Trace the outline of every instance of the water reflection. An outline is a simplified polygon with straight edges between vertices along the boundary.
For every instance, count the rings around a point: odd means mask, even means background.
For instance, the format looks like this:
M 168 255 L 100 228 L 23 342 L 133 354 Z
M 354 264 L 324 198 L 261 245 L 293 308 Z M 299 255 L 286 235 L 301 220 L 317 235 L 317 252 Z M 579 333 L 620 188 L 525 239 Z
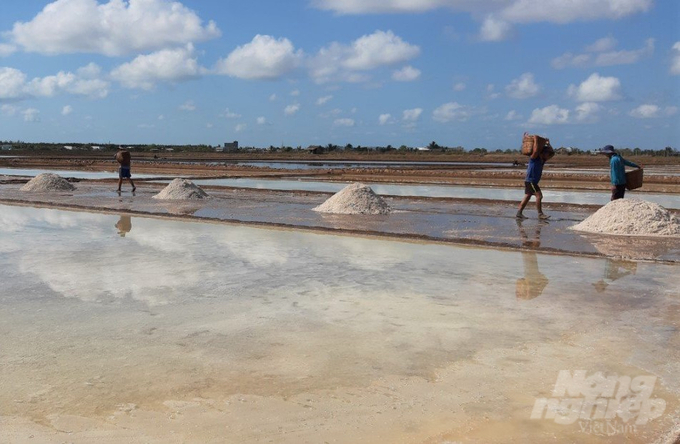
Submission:
M 635 275 L 637 271 L 637 262 L 622 260 L 606 259 L 603 278 L 593 284 L 593 286 L 598 293 L 603 293 L 611 282 L 612 282 L 629 275 Z
M 131 217 L 127 215 L 121 215 L 118 221 L 115 226 L 118 230 L 119 237 L 125 237 L 126 234 L 130 232 L 132 228 Z
M 524 277 L 517 280 L 516 285 L 516 299 L 529 300 L 536 298 L 541 295 L 548 284 L 549 280 L 545 275 L 540 272 L 538 261 L 538 256 L 536 252 L 524 250 L 521 252 L 524 272 Z M 540 236 L 542 227 L 547 223 L 539 221 L 534 227 L 531 237 L 528 236 L 522 220 L 516 220 L 523 248 L 536 249 L 540 247 Z

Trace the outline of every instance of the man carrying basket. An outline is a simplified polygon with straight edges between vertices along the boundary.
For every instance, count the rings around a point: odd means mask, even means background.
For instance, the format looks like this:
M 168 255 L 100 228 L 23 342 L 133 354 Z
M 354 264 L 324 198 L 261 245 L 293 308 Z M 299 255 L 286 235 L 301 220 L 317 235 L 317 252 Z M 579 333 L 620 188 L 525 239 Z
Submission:
M 610 161 L 610 175 L 612 187 L 612 192 L 611 201 L 624 198 L 627 181 L 626 177 L 625 166 L 628 166 L 640 169 L 642 168 L 638 165 L 625 159 L 615 151 L 613 145 L 607 145 L 600 150 L 600 154 L 606 154 Z
M 124 178 L 128 179 L 132 187 L 132 191 L 133 193 L 136 189 L 131 177 L 131 156 L 129 151 L 120 147 L 118 152 L 116 153 L 115 158 L 120 165 L 119 170 L 119 174 L 118 187 L 117 192 L 121 192 L 122 183 Z
M 554 155 L 554 151 L 550 145 L 548 140 L 536 135 L 530 136 L 525 133 L 525 145 L 530 137 L 533 139 L 531 143 L 530 156 L 525 179 L 525 195 L 519 206 L 516 216 L 517 219 L 526 219 L 527 217 L 523 215 L 523 211 L 531 198 L 534 194 L 536 198 L 536 205 L 538 213 L 538 218 L 542 220 L 547 220 L 550 216 L 542 212 L 542 192 L 538 184 L 541 178 L 544 164 L 548 160 Z M 523 146 L 523 154 L 526 148 Z M 525 154 L 530 153 L 527 149 Z

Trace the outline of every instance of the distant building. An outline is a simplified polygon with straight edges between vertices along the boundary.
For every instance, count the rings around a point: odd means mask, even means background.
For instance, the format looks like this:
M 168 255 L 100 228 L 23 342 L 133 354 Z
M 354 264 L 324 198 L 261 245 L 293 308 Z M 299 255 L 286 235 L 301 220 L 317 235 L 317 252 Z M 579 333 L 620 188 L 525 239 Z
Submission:
M 71 151 L 72 149 L 73 151 L 73 146 L 68 145 L 64 145 L 63 148 L 63 149 Z
M 11 151 L 13 149 L 12 145 L 2 145 L 1 148 L 2 151 Z
M 307 151 L 311 154 L 321 154 L 323 151 L 323 147 L 318 145 L 311 145 L 307 147 Z
M 234 141 L 230 143 L 226 142 L 224 144 L 223 151 L 228 152 L 233 152 L 238 151 L 239 147 L 238 145 L 238 141 Z
M 101 148 L 103 147 L 94 145 L 90 148 L 93 150 L 97 150 L 98 151 L 103 149 Z

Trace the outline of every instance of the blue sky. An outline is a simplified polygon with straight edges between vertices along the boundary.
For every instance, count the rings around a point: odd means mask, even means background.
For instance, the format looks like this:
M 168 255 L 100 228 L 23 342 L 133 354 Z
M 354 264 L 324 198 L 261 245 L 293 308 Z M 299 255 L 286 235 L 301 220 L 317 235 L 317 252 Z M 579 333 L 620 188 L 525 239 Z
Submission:
M 519 148 L 524 130 L 549 136 L 554 146 L 574 146 L 589 150 L 606 144 L 647 149 L 680 148 L 680 3 L 675 0 L 409 0 L 183 0 L 103 0 L 9 1 L 0 2 L 0 140 L 101 143 L 218 144 L 234 140 L 249 146 L 329 144 L 420 146 L 435 141 L 442 145 L 494 149 Z

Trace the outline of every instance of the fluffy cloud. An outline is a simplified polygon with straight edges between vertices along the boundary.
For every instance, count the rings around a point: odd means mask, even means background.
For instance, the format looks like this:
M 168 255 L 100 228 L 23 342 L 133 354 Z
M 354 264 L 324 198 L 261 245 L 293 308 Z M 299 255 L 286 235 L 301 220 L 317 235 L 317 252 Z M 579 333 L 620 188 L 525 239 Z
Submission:
M 402 116 L 402 120 L 406 122 L 414 122 L 418 120 L 424 109 L 420 108 L 415 108 L 413 109 L 404 110 Z
M 378 30 L 372 34 L 362 36 L 349 45 L 345 45 L 335 42 L 323 48 L 313 57 L 308 62 L 311 77 L 318 83 L 333 81 L 360 82 L 367 81 L 368 77 L 362 72 L 374 69 L 406 62 L 420 54 L 420 48 L 404 41 L 391 31 L 382 31 Z
M 62 115 L 66 116 L 72 113 L 73 109 L 70 105 L 67 105 L 63 107 L 61 113 Z
M 94 98 L 103 98 L 107 96 L 109 83 L 103 80 L 94 78 L 84 78 L 79 74 L 61 71 L 55 75 L 32 79 L 28 82 L 25 73 L 13 68 L 0 68 L 0 99 L 23 99 L 33 97 L 52 97 L 61 93 L 66 93 Z
M 189 43 L 186 47 L 162 50 L 151 54 L 138 56 L 132 61 L 119 66 L 111 72 L 111 77 L 121 83 L 124 87 L 134 89 L 153 90 L 159 81 L 170 82 L 176 82 L 196 78 L 206 70 L 198 65 L 193 46 Z
M 236 125 L 234 130 L 236 131 L 234 132 L 240 132 L 244 131 L 247 127 L 247 124 L 243 123 L 240 123 Z
M 259 117 L 257 117 L 256 122 L 258 125 L 262 125 L 266 124 L 266 118 L 261 116 Z
M 474 111 L 470 107 L 461 105 L 456 102 L 449 102 L 440 106 L 434 110 L 432 116 L 435 121 L 445 123 L 455 121 L 467 121 Z
M 663 116 L 671 116 L 677 113 L 678 108 L 674 106 L 670 106 L 663 109 L 657 105 L 651 104 L 643 104 L 632 110 L 629 113 L 630 116 L 641 119 L 653 118 L 657 118 Z
M 577 106 L 575 110 L 576 112 L 576 121 L 584 123 L 595 123 L 598 119 L 598 114 L 602 108 L 599 104 L 592 102 L 586 102 Z
M 385 125 L 392 122 L 392 118 L 391 114 L 387 113 L 385 114 L 380 114 L 378 120 L 380 125 Z
M 508 112 L 505 117 L 504 120 L 508 121 L 512 121 L 519 120 L 523 117 L 514 110 L 512 110 Z
M 670 71 L 672 75 L 680 75 L 680 42 L 676 42 L 673 46 L 673 52 Z
M 226 108 L 224 112 L 220 115 L 228 119 L 236 119 L 241 117 L 241 115 L 237 113 L 232 111 L 228 108 Z
M 284 112 L 285 115 L 288 116 L 294 115 L 296 113 L 300 110 L 300 104 L 296 103 L 297 104 L 292 104 L 285 107 Z
M 188 100 L 183 104 L 178 107 L 180 110 L 185 111 L 192 112 L 196 110 L 196 106 L 194 102 L 190 100 Z
M 560 108 L 556 105 L 551 105 L 546 107 L 534 109 L 529 119 L 528 123 L 533 124 L 553 125 L 556 124 L 565 124 L 569 122 L 569 117 L 570 113 L 569 110 Z
M 596 41 L 593 44 L 586 46 L 585 50 L 590 53 L 574 54 L 569 52 L 552 60 L 551 64 L 554 69 L 563 69 L 569 67 L 582 67 L 590 65 L 601 66 L 608 66 L 629 64 L 633 64 L 638 62 L 645 57 L 651 56 L 654 52 L 655 40 L 650 38 L 646 40 L 642 48 L 634 50 L 613 50 L 617 43 L 612 37 L 606 37 Z
M 403 82 L 407 82 L 415 80 L 419 78 L 421 74 L 421 71 L 409 65 L 404 67 L 401 69 L 393 72 L 392 77 L 393 80 Z
M 97 53 L 109 56 L 118 56 L 138 52 L 161 49 L 170 46 L 186 44 L 218 37 L 220 32 L 213 21 L 204 26 L 197 14 L 180 3 L 166 0 L 111 0 L 107 3 L 101 4 L 96 0 L 58 0 L 49 4 L 29 22 L 17 22 L 8 34 L 13 43 L 27 52 L 36 52 L 49 55 L 68 53 Z
M 342 118 L 334 120 L 333 125 L 333 126 L 340 127 L 352 127 L 356 124 L 355 123 L 354 119 L 348 118 Z
M 224 59 L 220 59 L 216 65 L 216 73 L 244 79 L 258 79 L 271 80 L 276 79 L 298 67 L 303 57 L 302 51 L 296 51 L 290 40 L 284 38 L 276 39 L 271 36 L 257 34 L 250 43 L 238 47 Z
M 333 11 L 339 14 L 419 13 L 446 7 L 454 12 L 469 12 L 475 17 L 484 17 L 480 37 L 485 40 L 495 41 L 504 39 L 510 34 L 511 24 L 539 22 L 566 23 L 578 21 L 606 19 L 618 19 L 649 10 L 654 0 L 572 0 L 568 1 L 560 0 L 433 0 L 311 0 L 312 5 L 320 9 Z
M 535 83 L 533 74 L 529 73 L 524 73 L 518 78 L 513 80 L 505 89 L 508 96 L 513 98 L 522 99 L 533 97 L 539 93 L 541 89 L 539 85 Z
M 4 43 L 0 43 L 0 57 L 4 57 L 8 56 L 12 54 L 16 51 L 16 47 L 13 45 Z
M 466 89 L 466 84 L 462 82 L 458 82 L 453 86 L 453 90 L 458 92 L 462 91 Z
M 40 111 L 34 108 L 28 108 L 30 109 L 23 110 L 21 113 L 25 122 L 36 122 L 40 121 L 39 116 Z
M 11 116 L 15 115 L 18 110 L 18 107 L 11 105 L 7 104 L 3 104 L 0 108 L 0 113 L 4 116 Z
M 318 105 L 322 105 L 326 103 L 334 97 L 332 95 L 328 95 L 326 96 L 320 97 L 316 100 L 316 104 Z
M 617 100 L 621 98 L 621 85 L 619 79 L 615 77 L 601 77 L 598 73 L 594 73 L 578 86 L 572 85 L 568 88 L 568 94 L 577 100 L 583 102 L 597 102 Z

